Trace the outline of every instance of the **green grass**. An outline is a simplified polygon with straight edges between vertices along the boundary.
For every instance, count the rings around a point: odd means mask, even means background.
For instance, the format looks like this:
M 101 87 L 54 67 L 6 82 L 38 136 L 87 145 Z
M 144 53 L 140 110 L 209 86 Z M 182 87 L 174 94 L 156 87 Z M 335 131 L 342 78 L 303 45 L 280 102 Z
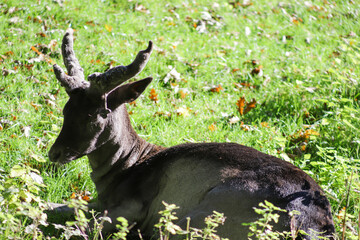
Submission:
M 0 168 L 8 173 L 13 165 L 23 163 L 39 170 L 47 186 L 41 196 L 46 201 L 61 202 L 68 199 L 73 192 L 90 191 L 93 198 L 97 196 L 89 175 L 90 170 L 85 158 L 60 167 L 55 167 L 47 162 L 37 162 L 35 158 L 47 160 L 47 152 L 60 130 L 62 122 L 61 110 L 67 99 L 67 95 L 55 78 L 52 69 L 53 62 L 63 66 L 60 50 L 62 36 L 69 26 L 75 29 L 75 51 L 86 75 L 98 71 L 105 71 L 110 63 L 127 65 L 150 39 L 154 42 L 156 47 L 147 66 L 137 79 L 150 75 L 154 77 L 153 82 L 136 104 L 128 107 L 134 127 L 141 136 L 152 143 L 167 146 L 188 142 L 237 142 L 286 159 L 303 169 L 321 185 L 329 197 L 339 234 L 342 228 L 342 218 L 337 216 L 343 207 L 347 207 L 348 223 L 354 230 L 346 228 L 348 239 L 354 238 L 358 230 L 360 189 L 359 172 L 360 130 L 360 48 L 359 1 L 353 1 L 288 1 L 251 1 L 251 5 L 246 7 L 228 0 L 210 1 L 172 1 L 166 4 L 162 1 L 79 1 L 27 1 L 5 0 L 0 5 L 0 69 Z M 256 107 L 242 117 L 239 113 L 236 104 L 240 97 L 245 97 L 247 103 L 256 98 Z M 251 60 L 257 60 L 262 67 L 263 75 L 252 75 L 253 68 Z M 180 79 L 170 78 L 166 84 L 164 78 L 173 67 L 180 75 Z M 32 45 L 45 54 L 48 60 L 34 61 L 39 55 L 31 49 Z M 148 97 L 152 88 L 157 92 L 159 101 L 155 103 Z M 208 90 L 220 84 L 223 89 L 219 92 L 212 92 Z M 48 49 L 40 46 L 49 44 L 53 39 L 58 43 Z M 188 116 L 177 113 L 181 107 L 188 110 Z M 251 87 L 237 87 L 234 83 L 248 83 Z M 239 122 L 232 124 L 228 121 L 233 117 L 239 117 Z M 351 192 L 346 193 L 352 171 Z M 201 23 L 206 24 L 205 32 L 199 31 Z M 178 91 L 188 93 L 183 99 Z M 349 193 L 349 205 L 345 202 Z M 247 28 L 251 31 L 245 34 Z

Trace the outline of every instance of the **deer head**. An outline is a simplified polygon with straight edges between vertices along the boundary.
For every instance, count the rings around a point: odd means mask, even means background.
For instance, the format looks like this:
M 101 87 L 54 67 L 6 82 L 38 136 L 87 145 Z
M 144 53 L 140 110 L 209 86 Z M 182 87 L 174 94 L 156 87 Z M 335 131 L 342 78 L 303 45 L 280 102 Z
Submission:
M 121 117 L 128 118 L 126 111 L 119 109 L 123 104 L 133 101 L 141 94 L 152 80 L 151 76 L 138 81 L 120 85 L 135 76 L 142 71 L 149 59 L 152 51 L 152 43 L 150 40 L 147 49 L 139 52 L 133 62 L 126 66 L 117 66 L 103 73 L 93 73 L 88 76 L 88 82 L 84 78 L 84 72 L 79 63 L 75 55 L 73 48 L 73 30 L 68 29 L 62 41 L 62 57 L 68 73 L 67 75 L 61 67 L 55 64 L 53 67 L 56 77 L 69 95 L 69 99 L 63 110 L 64 120 L 62 129 L 58 137 L 49 152 L 49 157 L 52 162 L 66 163 L 85 155 L 89 154 L 110 139 L 115 134 L 121 134 L 121 132 L 113 133 L 109 126 L 116 120 L 121 125 Z

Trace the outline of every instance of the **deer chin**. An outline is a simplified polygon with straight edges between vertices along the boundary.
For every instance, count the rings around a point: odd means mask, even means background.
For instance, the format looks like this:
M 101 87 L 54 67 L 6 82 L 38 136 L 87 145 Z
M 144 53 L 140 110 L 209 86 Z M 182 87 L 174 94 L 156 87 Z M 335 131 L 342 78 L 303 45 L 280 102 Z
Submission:
M 50 150 L 48 154 L 50 161 L 56 163 L 62 164 L 66 164 L 81 157 L 85 155 L 85 154 L 80 153 L 69 148 L 60 148 L 54 145 Z
M 61 164 L 62 165 L 66 164 L 77 159 L 82 157 L 83 156 L 85 155 L 72 155 L 68 154 L 70 155 L 64 156 L 64 158 L 58 160 L 57 163 Z

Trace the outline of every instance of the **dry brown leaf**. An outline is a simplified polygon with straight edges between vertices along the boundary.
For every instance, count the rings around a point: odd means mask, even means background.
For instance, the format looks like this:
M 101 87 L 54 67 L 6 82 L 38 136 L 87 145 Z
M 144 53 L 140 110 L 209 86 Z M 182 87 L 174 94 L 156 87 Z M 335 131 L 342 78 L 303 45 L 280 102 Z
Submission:
M 244 115 L 250 111 L 252 109 L 256 107 L 256 100 L 254 99 L 253 98 L 251 102 L 246 104 L 246 107 L 244 111 Z
M 247 103 L 244 97 L 240 97 L 236 104 L 238 108 L 238 110 L 240 114 L 240 115 L 244 115 L 250 111 L 252 109 L 256 107 L 256 100 L 254 99 L 249 103 Z
M 222 88 L 221 84 L 217 85 L 219 86 L 215 86 L 210 89 L 211 92 L 217 92 L 218 93 L 224 89 Z
M 240 97 L 240 98 L 237 102 L 236 104 L 238 108 L 238 110 L 241 116 L 242 115 L 244 114 L 245 103 L 245 99 L 244 97 Z
M 257 75 L 261 77 L 262 75 L 263 77 L 263 69 L 262 71 L 263 66 L 261 65 L 259 65 L 259 66 L 255 68 L 251 71 L 251 75 L 253 76 Z

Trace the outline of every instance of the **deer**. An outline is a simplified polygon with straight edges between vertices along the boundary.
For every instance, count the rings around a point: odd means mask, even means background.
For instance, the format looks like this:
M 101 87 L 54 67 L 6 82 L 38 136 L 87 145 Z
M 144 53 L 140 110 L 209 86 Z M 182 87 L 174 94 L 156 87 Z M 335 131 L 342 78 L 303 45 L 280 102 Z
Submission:
M 289 162 L 261 152 L 253 148 L 235 143 L 187 143 L 170 147 L 163 147 L 150 143 L 139 137 L 133 128 L 125 105 L 137 99 L 152 81 L 152 77 L 147 77 L 141 80 L 126 82 L 141 72 L 148 62 L 153 49 L 153 42 L 149 41 L 147 48 L 138 52 L 133 62 L 126 66 L 119 65 L 101 73 L 93 73 L 84 78 L 84 71 L 74 53 L 74 35 L 72 29 L 68 29 L 63 37 L 61 50 L 67 73 L 57 64 L 52 65 L 57 79 L 64 88 L 69 98 L 63 109 L 63 123 L 60 133 L 49 151 L 48 156 L 51 162 L 64 164 L 87 155 L 91 169 L 91 179 L 95 184 L 98 197 L 96 205 L 100 211 L 107 211 L 113 223 L 105 225 L 103 231 L 110 232 L 115 230 L 116 217 L 125 217 L 130 223 L 134 223 L 144 236 L 153 236 L 154 226 L 159 220 L 159 211 L 163 209 L 162 201 L 180 206 L 177 212 L 177 225 L 184 227 L 190 217 L 192 226 L 201 227 L 205 217 L 211 214 L 214 210 L 225 214 L 226 218 L 225 224 L 218 228 L 219 235 L 234 240 L 247 239 L 248 228 L 241 224 L 256 221 L 259 217 L 252 209 L 265 200 L 288 211 L 296 210 L 301 214 L 291 217 L 287 214 L 282 214 L 274 229 L 281 230 L 302 230 L 308 234 L 298 235 L 304 239 L 317 239 L 323 237 L 334 238 L 335 231 L 330 204 L 324 191 L 308 174 Z

